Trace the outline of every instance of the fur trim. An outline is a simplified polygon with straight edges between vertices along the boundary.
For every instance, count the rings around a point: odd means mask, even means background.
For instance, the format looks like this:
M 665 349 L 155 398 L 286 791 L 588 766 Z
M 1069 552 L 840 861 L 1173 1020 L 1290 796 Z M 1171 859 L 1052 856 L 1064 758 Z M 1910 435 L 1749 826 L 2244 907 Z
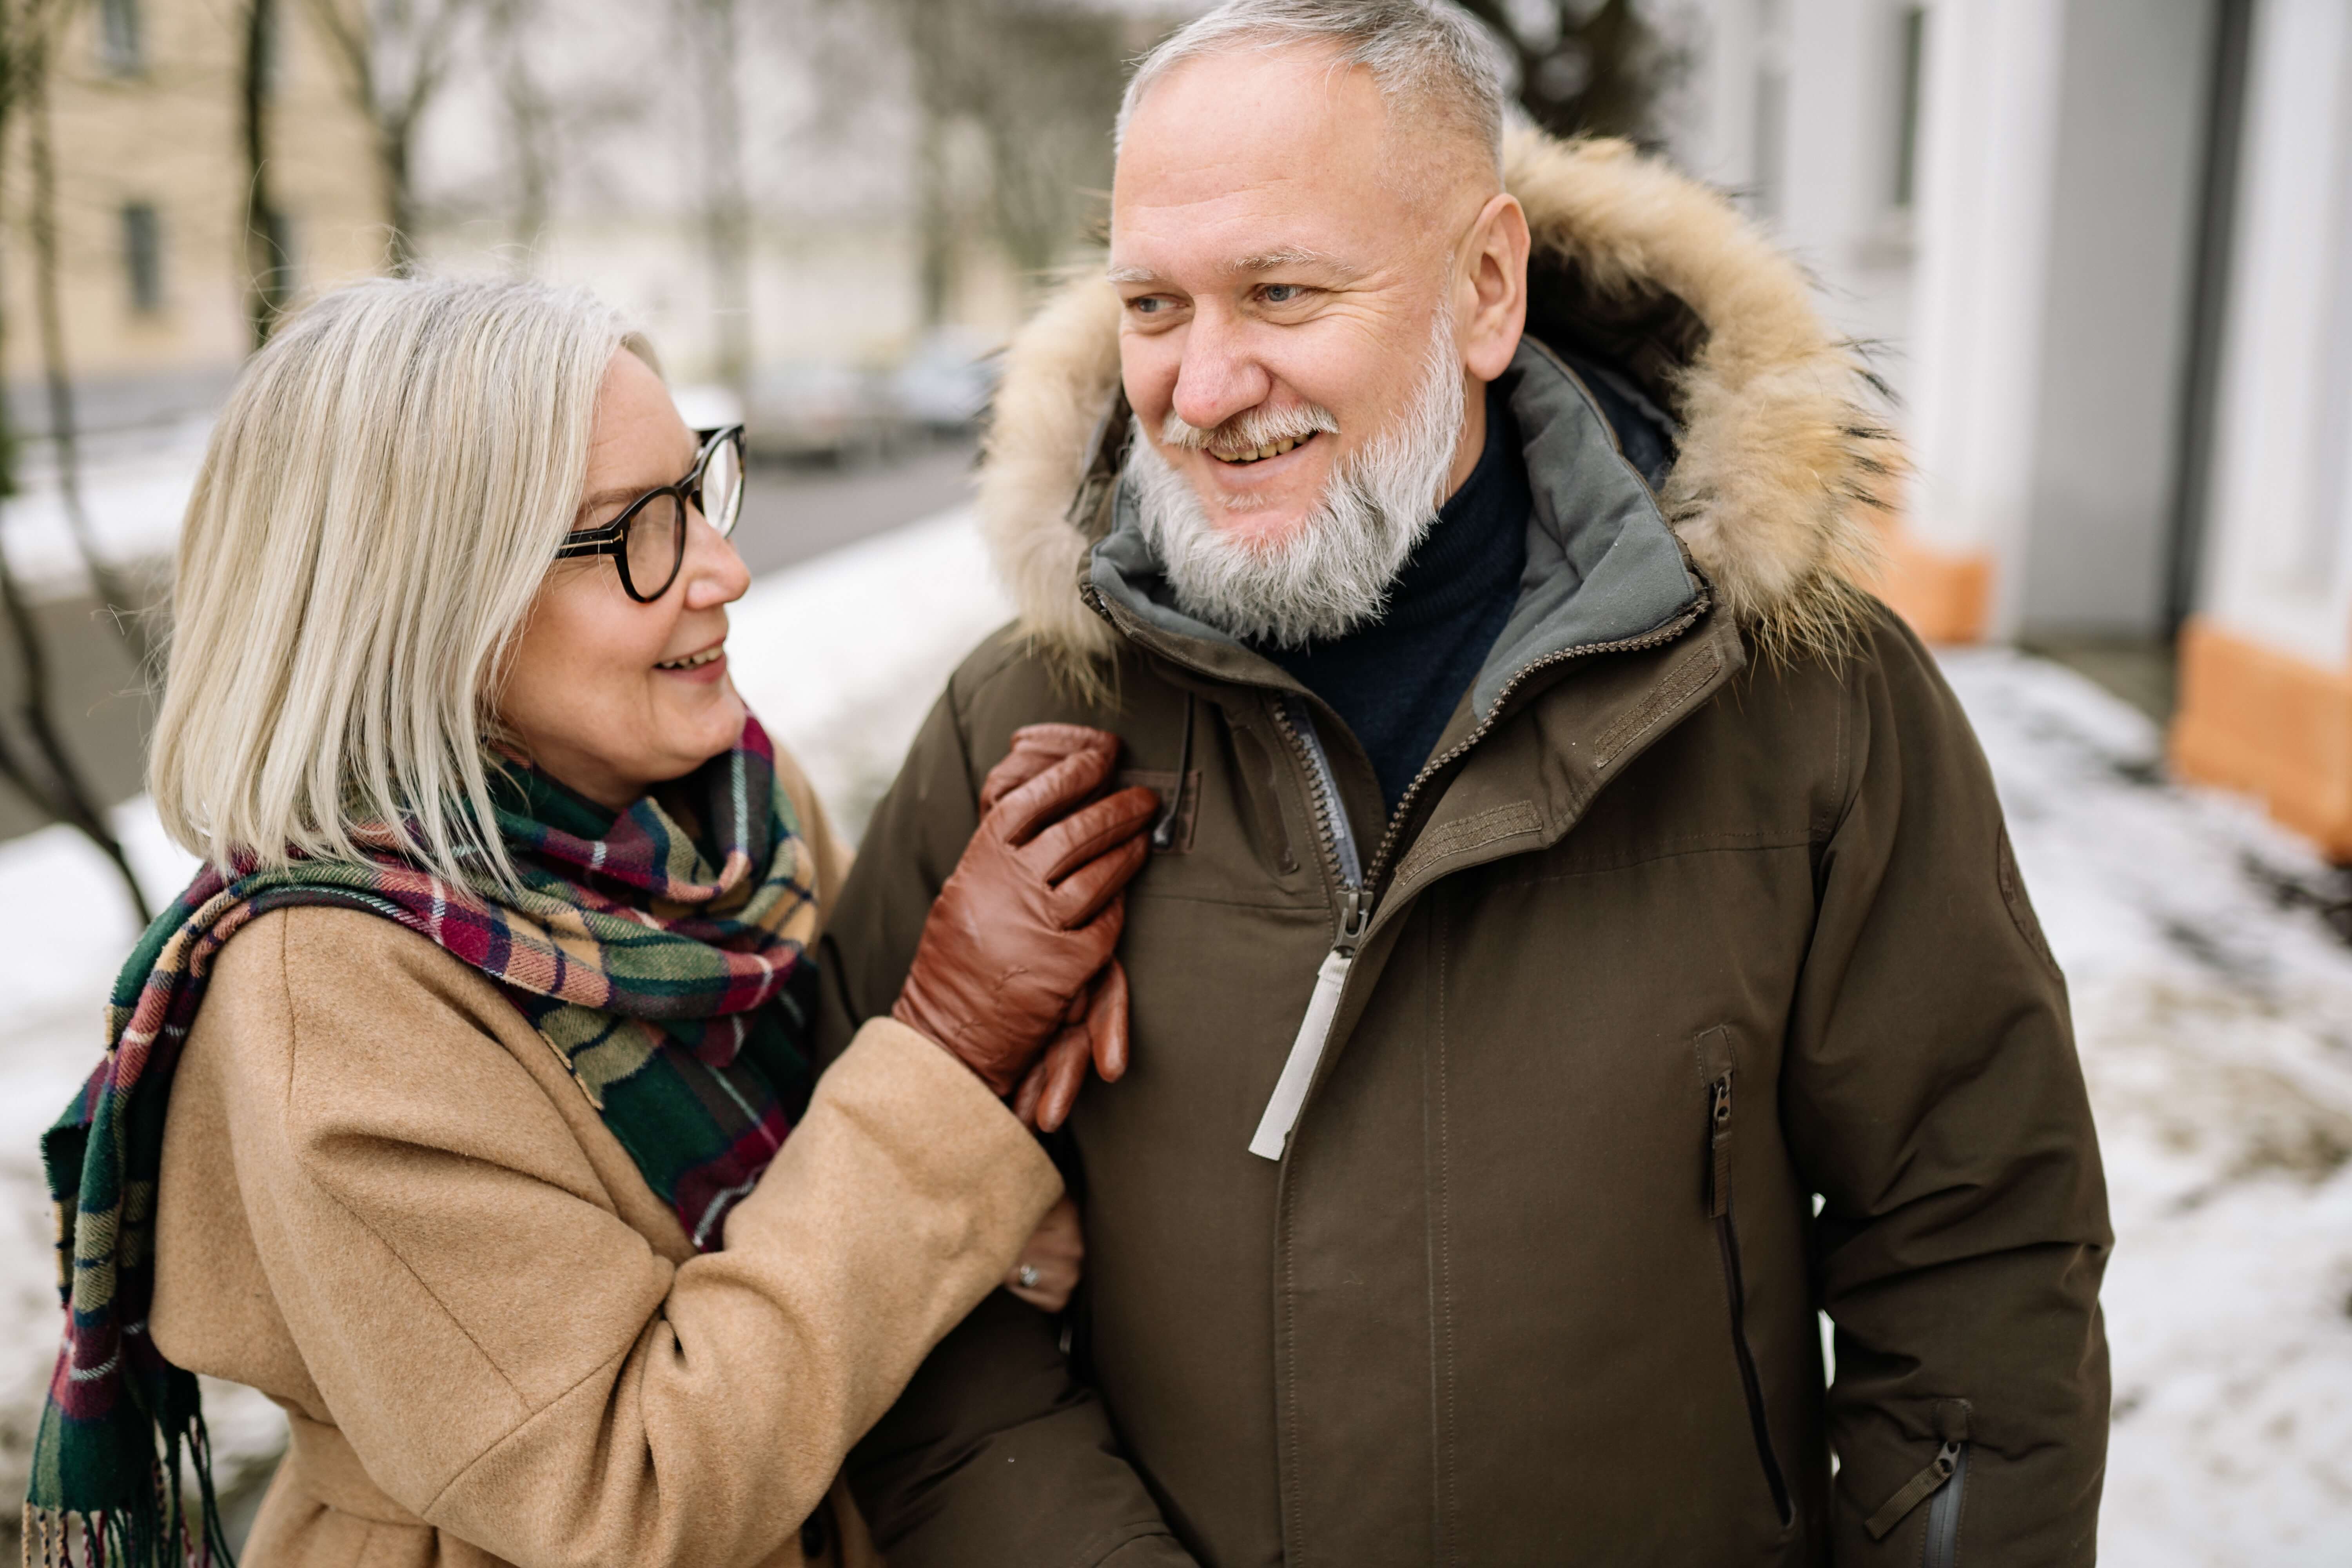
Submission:
M 1681 425 L 1681 441 L 1660 498 L 1671 523 L 1762 655 L 1777 658 L 1841 651 L 1850 646 L 1881 555 L 1882 527 L 1904 465 L 1899 445 L 1873 411 L 1885 395 L 1851 344 L 1832 337 L 1813 308 L 1804 275 L 1718 195 L 1618 141 L 1566 142 L 1520 129 L 1506 143 L 1506 185 L 1526 206 L 1532 232 L 1530 329 L 1583 341 L 1647 381 Z M 1078 597 L 1077 578 L 1099 521 L 1074 504 L 1118 379 L 1117 294 L 1107 282 L 1082 276 L 1066 286 L 1021 331 L 1011 349 L 979 485 L 982 525 L 1026 633 L 1075 675 L 1112 650 L 1115 637 Z

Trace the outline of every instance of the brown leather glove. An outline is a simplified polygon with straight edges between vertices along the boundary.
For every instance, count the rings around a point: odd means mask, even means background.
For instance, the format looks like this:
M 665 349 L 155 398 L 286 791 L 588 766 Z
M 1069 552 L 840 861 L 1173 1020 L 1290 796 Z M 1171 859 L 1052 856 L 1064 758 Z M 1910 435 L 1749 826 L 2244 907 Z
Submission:
M 1104 1082 L 1114 1082 L 1123 1076 L 1129 1062 L 1129 989 L 1123 967 L 1115 956 L 1107 963 L 1085 996 L 1074 1000 L 1071 1017 L 1023 1080 L 1012 1104 L 1015 1115 L 1027 1125 L 1050 1133 L 1065 1122 L 1083 1086 L 1089 1059 Z M 1027 726 L 1015 732 L 1009 753 L 987 775 L 980 797 L 983 814 L 1005 795 L 1089 743 L 1102 732 L 1082 725 L 1050 723 Z
M 1110 955 L 1123 925 L 1122 889 L 1148 857 L 1143 833 L 1158 808 L 1153 791 L 1131 788 L 1082 806 L 1109 778 L 1120 743 L 1114 735 L 1086 730 L 1062 758 L 1037 771 L 1034 751 L 1013 768 L 1028 779 L 999 793 L 931 909 L 911 970 L 891 1013 L 961 1059 L 998 1095 L 1011 1093 L 1051 1039 L 1087 1011 L 1090 984 Z

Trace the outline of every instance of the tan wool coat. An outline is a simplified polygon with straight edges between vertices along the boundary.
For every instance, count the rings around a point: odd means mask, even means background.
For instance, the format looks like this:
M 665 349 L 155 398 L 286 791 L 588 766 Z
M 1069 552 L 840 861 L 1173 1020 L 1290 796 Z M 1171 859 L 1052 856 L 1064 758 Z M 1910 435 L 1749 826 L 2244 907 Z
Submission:
M 911 1029 L 877 1019 L 826 1073 L 776 1162 L 727 1220 L 724 1249 L 699 1256 L 554 1053 L 484 976 L 393 922 L 355 911 L 298 907 L 260 917 L 225 947 L 173 1088 L 160 1183 L 153 1342 L 177 1365 L 258 1387 L 287 1410 L 293 1439 L 243 1556 L 249 1568 L 525 1564 L 782 1564 L 877 1562 L 846 1499 L 827 1500 L 845 1452 L 891 1402 L 928 1350 L 997 1284 L 1062 1184 L 1034 1141 L 968 1069 Z M 820 907 L 836 892 L 847 863 L 803 779 L 783 767 L 820 866 Z

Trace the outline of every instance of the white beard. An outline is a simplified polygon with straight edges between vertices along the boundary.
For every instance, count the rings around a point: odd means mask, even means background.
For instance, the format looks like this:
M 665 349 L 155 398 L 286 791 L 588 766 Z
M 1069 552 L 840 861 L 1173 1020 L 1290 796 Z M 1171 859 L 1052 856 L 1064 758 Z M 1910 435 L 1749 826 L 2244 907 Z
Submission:
M 1439 314 L 1412 399 L 1393 426 L 1334 472 L 1320 500 L 1287 538 L 1273 542 L 1236 538 L 1213 524 L 1195 489 L 1139 429 L 1129 457 L 1143 534 L 1165 570 L 1178 609 L 1237 638 L 1289 649 L 1336 637 L 1381 616 L 1395 576 L 1434 522 L 1446 493 L 1466 414 L 1464 375 L 1449 315 Z M 1197 450 L 1211 437 L 1171 415 L 1163 441 Z M 1290 434 L 1338 428 L 1327 411 L 1292 411 Z M 1259 434 L 1255 411 L 1227 424 L 1247 437 Z

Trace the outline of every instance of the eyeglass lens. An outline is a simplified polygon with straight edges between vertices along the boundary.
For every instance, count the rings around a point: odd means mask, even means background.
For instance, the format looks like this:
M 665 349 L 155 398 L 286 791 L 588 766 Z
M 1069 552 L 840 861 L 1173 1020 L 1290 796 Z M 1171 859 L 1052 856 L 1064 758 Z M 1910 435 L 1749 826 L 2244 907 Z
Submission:
M 632 518 L 627 538 L 627 571 L 629 584 L 637 596 L 651 601 L 667 591 L 682 565 L 686 532 L 684 506 L 674 492 L 651 496 Z M 740 445 L 732 439 L 721 439 L 712 448 L 701 472 L 699 498 L 705 519 L 722 537 L 731 533 L 740 511 L 745 485 Z
M 666 492 L 648 498 L 632 519 L 626 537 L 628 583 L 637 595 L 647 600 L 659 597 L 675 579 L 682 560 L 685 531 L 683 505 L 675 492 Z
M 722 535 L 730 535 L 740 511 L 744 490 L 744 473 L 741 445 L 739 437 L 718 440 L 710 452 L 702 472 L 701 502 L 706 521 Z

